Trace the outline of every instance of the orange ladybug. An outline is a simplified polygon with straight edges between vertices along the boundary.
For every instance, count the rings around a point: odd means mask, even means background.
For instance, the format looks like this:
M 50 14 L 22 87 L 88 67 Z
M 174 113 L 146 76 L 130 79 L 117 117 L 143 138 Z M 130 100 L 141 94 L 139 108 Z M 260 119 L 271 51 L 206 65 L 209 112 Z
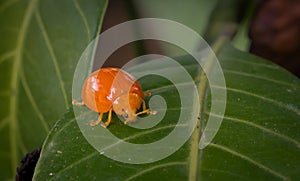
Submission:
M 104 113 L 108 112 L 108 118 L 106 122 L 100 125 L 106 127 L 110 124 L 111 120 L 112 111 L 119 115 L 123 116 L 125 120 L 125 124 L 136 120 L 136 116 L 146 113 L 149 114 L 151 110 L 146 109 L 146 105 L 144 99 L 143 101 L 144 96 L 150 96 L 150 92 L 147 91 L 146 94 L 144 94 L 140 85 L 131 75 L 124 71 L 120 69 L 116 68 L 102 68 L 90 74 L 85 81 L 82 90 L 82 102 L 78 102 L 75 100 L 72 101 L 73 105 L 85 105 L 92 110 L 100 113 L 98 120 L 90 123 L 91 126 L 95 126 L 101 122 Z M 143 107 L 143 111 L 136 113 L 141 106 L 141 103 Z

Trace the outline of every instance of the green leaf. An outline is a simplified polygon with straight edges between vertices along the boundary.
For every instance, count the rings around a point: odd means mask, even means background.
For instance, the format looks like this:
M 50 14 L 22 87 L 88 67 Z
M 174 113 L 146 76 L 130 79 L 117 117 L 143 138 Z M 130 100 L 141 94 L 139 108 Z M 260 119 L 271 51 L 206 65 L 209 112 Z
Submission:
M 0 180 L 8 179 L 15 175 L 16 168 L 23 156 L 34 149 L 41 146 L 43 141 L 51 128 L 54 124 L 71 105 L 71 85 L 76 64 L 82 52 L 88 44 L 99 32 L 100 26 L 107 3 L 107 1 L 92 0 L 87 2 L 83 0 L 69 0 L 59 1 L 45 0 L 41 1 L 33 0 L 28 1 L 8 0 L 2 0 L 0 3 L 0 30 L 1 34 L 0 57 L 0 78 L 1 82 L 0 89 L 0 135 L 1 139 L 0 174 Z
M 220 129 L 212 142 L 203 150 L 198 149 L 199 131 L 204 129 L 211 104 L 209 91 L 202 89 L 206 93 L 206 98 L 203 102 L 205 106 L 202 110 L 201 127 L 196 129 L 191 138 L 178 150 L 168 157 L 153 163 L 141 164 L 129 164 L 115 161 L 107 157 L 102 153 L 95 150 L 84 138 L 78 126 L 72 110 L 67 113 L 55 126 L 45 143 L 36 170 L 34 180 L 180 180 L 295 180 L 299 179 L 300 155 L 300 136 L 299 132 L 300 124 L 300 80 L 281 68 L 264 60 L 227 46 L 220 52 L 219 59 L 225 75 L 227 88 L 227 106 L 225 116 Z M 112 123 L 108 129 L 115 135 L 125 141 L 138 144 L 151 142 L 161 139 L 169 134 L 176 125 L 180 110 L 180 99 L 175 86 L 170 82 L 158 76 L 148 76 L 139 80 L 144 90 L 150 90 L 153 95 L 161 95 L 166 100 L 168 107 L 165 117 L 157 126 L 146 130 L 138 130 L 125 125 L 114 115 Z M 188 56 L 176 58 L 195 80 L 198 73 L 198 65 Z M 164 61 L 161 61 L 160 67 L 154 66 L 151 62 L 135 67 L 134 71 L 145 71 L 144 66 L 149 71 L 156 69 L 161 69 L 179 76 L 173 67 L 164 67 Z M 83 115 L 88 124 L 91 115 L 96 114 L 91 111 Z M 96 130 L 105 129 L 99 126 L 91 129 L 91 133 Z M 98 137 L 99 143 L 106 138 Z M 214 85 L 209 85 L 216 89 L 221 88 Z M 210 116 L 219 116 L 214 114 Z
M 262 180 L 299 180 L 300 154 L 300 136 L 299 132 L 300 124 L 300 82 L 298 78 L 279 67 L 261 59 L 236 50 L 232 48 L 227 48 L 220 56 L 222 65 L 226 80 L 227 88 L 227 102 L 226 113 L 221 128 L 212 143 L 202 151 L 199 161 L 201 170 L 200 175 L 200 179 L 205 180 L 214 180 L 217 178 L 222 178 L 222 180 Z

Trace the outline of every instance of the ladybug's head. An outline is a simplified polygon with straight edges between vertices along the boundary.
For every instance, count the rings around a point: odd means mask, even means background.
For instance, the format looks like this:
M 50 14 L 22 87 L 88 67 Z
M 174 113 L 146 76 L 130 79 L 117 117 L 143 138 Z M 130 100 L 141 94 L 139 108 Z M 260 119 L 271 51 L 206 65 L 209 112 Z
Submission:
M 127 109 L 122 109 L 123 114 L 122 115 L 122 116 L 125 120 L 125 125 L 127 123 L 134 122 L 136 120 L 136 116 L 134 112 L 128 109 L 126 110 Z
M 127 93 L 125 94 L 124 94 L 115 99 L 113 103 L 113 109 L 116 114 L 123 116 L 124 120 L 125 118 L 125 123 L 127 123 L 134 122 L 136 119 L 136 112 L 141 105 L 141 104 L 143 100 L 138 94 L 132 93 Z

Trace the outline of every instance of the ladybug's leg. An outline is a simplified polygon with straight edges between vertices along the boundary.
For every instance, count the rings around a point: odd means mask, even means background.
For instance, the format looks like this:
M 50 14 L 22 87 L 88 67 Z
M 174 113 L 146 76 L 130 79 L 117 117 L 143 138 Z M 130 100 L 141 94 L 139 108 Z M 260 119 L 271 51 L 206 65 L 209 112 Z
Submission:
M 149 114 L 152 112 L 148 109 L 143 111 L 142 111 L 135 114 L 135 116 L 141 115 L 142 114 L 146 114 L 144 113 Z
M 78 101 L 74 99 L 73 101 L 72 99 L 72 104 L 76 106 L 83 106 L 84 104 L 84 102 L 78 102 Z
M 90 122 L 89 126 L 90 124 L 90 126 L 94 126 L 98 125 L 101 121 L 103 116 L 103 113 L 100 113 L 99 117 L 97 121 Z
M 112 107 L 109 111 L 108 116 L 108 118 L 106 122 L 102 124 L 101 125 L 101 126 L 106 128 L 110 123 L 111 122 L 112 112 Z
M 152 110 L 146 108 L 146 104 L 144 100 L 143 101 L 143 111 L 136 113 L 135 116 L 136 116 L 146 113 L 146 114 L 150 114 L 154 115 L 158 112 L 154 111 L 150 111 Z
M 150 109 L 148 109 L 146 108 L 146 104 L 144 100 L 143 101 L 142 105 L 143 107 L 143 111 L 136 113 L 135 116 L 136 116 L 146 113 L 146 114 L 150 114 L 151 113 Z
M 144 94 L 144 96 L 148 97 L 151 96 L 151 93 L 148 89 Z
M 151 109 L 148 109 L 144 110 L 135 114 L 135 116 L 137 116 L 143 114 L 149 114 L 153 113 L 149 110 Z
M 147 110 L 146 109 L 146 104 L 144 100 L 143 101 L 142 105 L 143 107 L 143 111 Z

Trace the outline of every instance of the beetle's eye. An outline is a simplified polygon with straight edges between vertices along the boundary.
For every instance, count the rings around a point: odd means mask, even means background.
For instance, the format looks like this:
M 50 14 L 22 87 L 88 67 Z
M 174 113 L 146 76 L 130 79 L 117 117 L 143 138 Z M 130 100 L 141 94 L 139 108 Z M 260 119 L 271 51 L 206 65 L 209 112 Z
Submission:
M 124 114 L 123 116 L 126 120 L 128 118 L 128 114 Z

